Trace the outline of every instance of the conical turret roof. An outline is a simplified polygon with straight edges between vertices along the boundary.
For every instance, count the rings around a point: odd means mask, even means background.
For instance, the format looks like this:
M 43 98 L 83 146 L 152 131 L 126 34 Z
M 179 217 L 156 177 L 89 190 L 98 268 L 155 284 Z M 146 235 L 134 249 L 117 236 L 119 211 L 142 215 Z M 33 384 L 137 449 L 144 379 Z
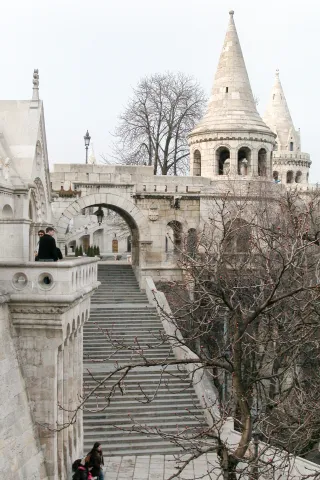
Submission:
M 277 134 L 278 147 L 283 150 L 288 149 L 289 142 L 293 140 L 295 141 L 295 149 L 299 148 L 298 142 L 300 143 L 299 133 L 295 131 L 294 125 L 290 113 L 279 76 L 279 71 L 277 70 L 273 87 L 272 87 L 270 99 L 264 116 L 264 120 L 269 127 Z
M 241 48 L 233 16 L 234 12 L 230 11 L 230 19 L 212 90 L 206 114 L 192 132 L 194 134 L 216 131 L 256 131 L 270 133 L 270 130 L 261 118 L 257 111 L 250 84 Z

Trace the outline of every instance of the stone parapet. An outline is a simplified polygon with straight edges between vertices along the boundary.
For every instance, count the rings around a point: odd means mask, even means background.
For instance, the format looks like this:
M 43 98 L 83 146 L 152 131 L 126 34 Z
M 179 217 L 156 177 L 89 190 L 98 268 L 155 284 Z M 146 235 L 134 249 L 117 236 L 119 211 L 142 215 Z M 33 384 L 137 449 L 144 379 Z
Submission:
M 290 162 L 294 162 L 299 164 L 299 162 L 302 162 L 301 165 L 304 165 L 305 161 L 308 164 L 305 166 L 310 166 L 311 162 L 309 153 L 297 152 L 280 151 L 276 151 L 274 152 L 273 153 L 273 163 L 274 165 L 279 164 L 290 164 Z
M 48 480 L 65 480 L 70 477 L 72 460 L 82 455 L 82 411 L 75 412 L 82 393 L 82 330 L 84 322 L 88 319 L 90 308 L 90 297 L 99 284 L 97 280 L 97 258 L 86 258 L 59 262 L 25 262 L 13 261 L 0 263 L 0 286 L 7 294 L 12 333 L 29 400 L 31 414 L 34 420 L 37 434 L 44 453 Z

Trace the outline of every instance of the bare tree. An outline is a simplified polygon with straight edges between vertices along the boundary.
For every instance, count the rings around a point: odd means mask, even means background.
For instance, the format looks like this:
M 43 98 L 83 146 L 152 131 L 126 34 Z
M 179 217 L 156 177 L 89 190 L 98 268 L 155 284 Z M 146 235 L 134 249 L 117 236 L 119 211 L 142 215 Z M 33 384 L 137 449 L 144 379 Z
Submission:
M 179 262 L 186 281 L 171 282 L 167 289 L 171 296 L 172 314 L 158 304 L 164 323 L 172 327 L 154 335 L 157 347 L 169 342 L 173 350 L 180 347 L 192 353 L 182 358 L 166 356 L 161 360 L 151 360 L 149 354 L 154 345 L 146 345 L 136 337 L 131 346 L 117 337 L 113 331 L 100 331 L 113 346 L 113 352 L 129 350 L 138 355 L 134 361 L 120 365 L 116 362 L 112 371 L 96 379 L 92 371 L 93 383 L 72 415 L 71 421 L 75 420 L 78 409 L 85 408 L 88 398 L 103 399 L 103 407 L 97 405 L 97 410 L 107 410 L 116 391 L 121 391 L 124 396 L 126 377 L 135 369 L 141 367 L 161 367 L 159 384 L 168 372 L 168 367 L 177 366 L 176 375 L 195 383 L 200 375 L 209 375 L 217 393 L 215 399 L 199 408 L 198 427 L 175 431 L 143 425 L 133 419 L 129 430 L 163 437 L 180 446 L 184 453 L 177 470 L 169 479 L 178 478 L 180 474 L 192 461 L 210 452 L 216 452 L 217 463 L 208 466 L 208 475 L 222 480 L 293 478 L 320 478 L 316 468 L 292 478 L 289 465 L 294 455 L 306 455 L 319 441 L 320 350 L 319 337 L 320 314 L 319 259 L 318 235 L 320 195 L 302 198 L 295 192 L 283 192 L 279 189 L 257 195 L 248 192 L 242 197 L 230 191 L 207 203 L 208 221 L 192 242 L 186 237 L 180 248 Z M 155 385 L 153 393 L 141 391 L 142 401 L 147 404 L 156 398 L 159 385 Z M 226 437 L 226 425 L 230 417 L 234 418 L 237 431 Z M 204 412 L 209 420 L 205 427 L 201 420 Z
M 180 173 L 185 174 L 188 169 L 188 161 L 189 151 L 186 136 L 193 128 L 197 122 L 202 116 L 206 100 L 203 90 L 193 78 L 182 73 L 167 73 L 165 74 L 155 74 L 141 80 L 138 85 L 133 91 L 133 95 L 124 111 L 120 116 L 120 122 L 115 132 L 116 140 L 114 144 L 114 156 L 119 163 L 125 164 L 154 166 L 154 174 L 166 175 L 171 174 L 176 175 Z

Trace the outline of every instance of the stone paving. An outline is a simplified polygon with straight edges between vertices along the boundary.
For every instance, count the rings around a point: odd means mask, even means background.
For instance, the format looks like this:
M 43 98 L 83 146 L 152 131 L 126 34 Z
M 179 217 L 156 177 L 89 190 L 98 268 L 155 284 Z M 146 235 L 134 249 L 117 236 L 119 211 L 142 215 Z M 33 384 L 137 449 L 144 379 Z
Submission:
M 176 468 L 177 463 L 176 456 L 170 455 L 155 455 L 146 456 L 118 456 L 110 457 L 106 460 L 105 471 L 105 478 L 108 480 L 167 480 L 176 472 Z M 180 475 L 177 479 L 182 480 L 192 480 L 196 479 L 207 480 L 219 479 L 219 471 L 216 454 L 210 453 L 192 461 Z

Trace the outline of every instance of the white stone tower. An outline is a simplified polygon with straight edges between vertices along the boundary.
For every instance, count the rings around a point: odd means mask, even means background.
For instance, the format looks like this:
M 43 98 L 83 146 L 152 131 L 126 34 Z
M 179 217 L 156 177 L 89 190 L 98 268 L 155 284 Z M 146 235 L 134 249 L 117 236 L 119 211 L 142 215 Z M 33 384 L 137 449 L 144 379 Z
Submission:
M 264 116 L 264 122 L 277 134 L 276 142 L 273 154 L 273 174 L 275 181 L 279 181 L 290 184 L 295 183 L 308 183 L 309 171 L 311 163 L 309 154 L 303 153 L 301 151 L 300 131 L 295 130 L 280 80 L 279 76 L 279 72 L 277 69 L 274 85 L 271 92 L 269 103 Z
M 188 137 L 190 148 L 190 173 L 194 176 L 213 177 L 224 176 L 267 177 L 272 178 L 272 153 L 275 141 L 275 135 L 263 121 L 257 111 L 233 17 L 234 12 L 230 11 L 230 19 L 211 94 L 206 114 Z

